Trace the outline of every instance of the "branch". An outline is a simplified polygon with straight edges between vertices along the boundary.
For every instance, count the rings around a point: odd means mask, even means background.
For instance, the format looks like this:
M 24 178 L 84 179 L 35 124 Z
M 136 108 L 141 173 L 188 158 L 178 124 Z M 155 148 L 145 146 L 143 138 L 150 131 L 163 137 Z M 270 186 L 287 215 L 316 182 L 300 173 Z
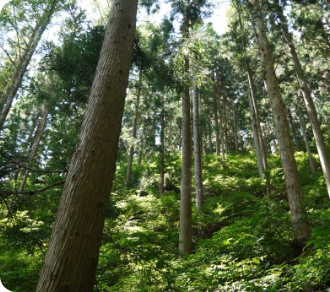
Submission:
M 13 195 L 17 195 L 21 194 L 26 195 L 24 194 L 30 195 L 34 195 L 34 194 L 42 192 L 47 190 L 51 188 L 57 186 L 62 185 L 66 182 L 65 181 L 61 181 L 48 186 L 41 189 L 25 191 L 20 191 L 6 190 L 1 190 L 0 188 L 0 195 L 7 195 L 5 196 Z

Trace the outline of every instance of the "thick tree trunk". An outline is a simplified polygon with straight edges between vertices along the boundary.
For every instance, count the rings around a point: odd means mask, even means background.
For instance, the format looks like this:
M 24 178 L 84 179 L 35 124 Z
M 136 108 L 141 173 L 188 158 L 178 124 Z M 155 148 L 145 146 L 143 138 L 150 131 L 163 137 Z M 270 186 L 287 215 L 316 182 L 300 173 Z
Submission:
M 182 96 L 182 159 L 181 182 L 181 191 L 180 214 L 179 246 L 179 252 L 183 255 L 192 253 L 192 209 L 191 186 L 191 167 L 192 157 L 191 132 L 190 109 L 190 98 L 188 80 L 186 82 Z M 186 40 L 189 36 L 189 24 L 188 11 L 186 11 L 184 17 L 183 32 L 183 36 Z M 189 61 L 188 57 L 185 57 L 184 64 L 184 75 L 188 77 L 189 71 Z
M 36 155 L 38 147 L 40 143 L 41 138 L 44 132 L 45 127 L 47 120 L 48 113 L 48 109 L 43 109 L 43 113 L 40 121 L 39 122 L 35 135 L 34 140 L 29 151 L 28 158 L 28 163 L 30 163 Z M 18 192 L 22 192 L 24 190 L 27 179 L 29 174 L 29 170 L 25 169 L 22 173 L 22 180 L 21 185 Z
M 317 149 L 319 156 L 327 187 L 328 191 L 328 195 L 330 196 L 330 162 L 328 152 L 325 143 L 321 128 L 317 115 L 316 109 L 311 94 L 311 90 L 304 72 L 300 62 L 293 42 L 293 38 L 291 34 L 288 29 L 287 21 L 279 4 L 278 0 L 275 0 L 278 15 L 280 19 L 283 33 L 285 39 L 290 49 L 291 54 L 292 58 L 299 81 L 305 104 L 313 132 Z
M 196 199 L 197 211 L 201 211 L 203 204 L 203 192 L 202 171 L 202 160 L 201 153 L 202 155 L 200 139 L 199 115 L 199 101 L 198 90 L 196 86 L 196 84 L 194 84 L 193 93 L 193 107 L 194 139 L 194 153 L 195 175 L 195 183 Z
M 112 2 L 108 25 L 100 57 L 90 95 L 89 102 L 82 127 L 80 138 L 68 173 L 56 219 L 36 292 L 91 292 L 93 288 L 105 217 L 115 171 L 116 157 L 120 132 L 130 65 L 131 64 L 136 22 L 138 0 L 117 0 Z
M 295 239 L 298 245 L 301 247 L 310 236 L 310 230 L 307 213 L 304 204 L 302 191 L 291 139 L 288 122 L 286 117 L 284 105 L 275 73 L 274 65 L 266 33 L 265 25 L 263 21 L 264 17 L 260 7 L 259 0 L 250 0 L 253 6 L 257 32 L 257 36 L 265 71 L 267 86 L 268 90 L 267 91 L 274 117 L 277 137 L 279 142 L 281 159 L 283 168 L 289 204 Z
M 52 16 L 56 9 L 57 3 L 58 5 L 58 0 L 52 0 L 47 7 L 36 26 L 30 38 L 25 51 L 21 57 L 16 67 L 12 76 L 4 90 L 1 94 L 0 99 L 0 131 L 2 131 L 4 123 L 12 105 L 12 103 L 21 84 L 24 76 L 27 70 L 27 68 L 36 49 L 38 45 L 43 33 L 50 22 Z

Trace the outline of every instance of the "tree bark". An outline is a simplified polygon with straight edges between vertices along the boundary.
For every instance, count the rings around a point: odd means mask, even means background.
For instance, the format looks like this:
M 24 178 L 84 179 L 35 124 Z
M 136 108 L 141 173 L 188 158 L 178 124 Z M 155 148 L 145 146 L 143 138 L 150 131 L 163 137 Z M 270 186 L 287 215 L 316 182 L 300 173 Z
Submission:
M 67 177 L 52 234 L 37 288 L 36 292 L 91 292 L 93 288 L 106 212 L 108 205 L 115 169 L 118 144 L 125 101 L 129 70 L 132 58 L 133 46 L 136 24 L 137 0 L 117 0 L 112 2 L 108 25 L 89 99 L 89 102 L 82 127 L 80 138 Z
M 200 136 L 199 117 L 199 100 L 198 91 L 197 87 L 195 83 L 194 76 L 193 78 L 193 107 L 194 139 L 194 153 L 195 175 L 195 181 L 196 201 L 197 211 L 200 212 L 202 208 L 203 204 L 203 193 L 202 170 L 202 164 Z
M 184 86 L 184 90 L 182 94 L 182 159 L 181 182 L 181 191 L 180 214 L 179 246 L 180 255 L 191 254 L 192 250 L 192 212 L 191 189 L 191 167 L 192 157 L 191 132 L 190 109 L 190 98 L 188 80 L 187 80 Z M 183 36 L 186 40 L 189 36 L 189 20 L 187 8 L 184 14 L 183 32 Z M 185 56 L 184 63 L 184 75 L 189 77 L 189 58 Z
M 237 126 L 238 122 L 237 115 L 237 108 L 235 103 L 234 102 L 232 103 L 233 107 L 233 124 L 234 138 L 234 142 L 235 152 L 237 152 L 239 151 L 238 140 L 238 135 L 237 130 L 238 132 Z
M 312 154 L 308 139 L 306 130 L 306 126 L 305 126 L 303 114 L 301 110 L 297 104 L 296 107 L 297 113 L 298 115 L 299 123 L 302 135 L 304 140 L 305 146 L 307 152 L 312 173 L 314 173 L 316 172 L 316 168 L 314 160 Z
M 162 96 L 162 103 L 161 118 L 161 122 L 160 141 L 161 145 L 160 154 L 160 193 L 162 194 L 164 193 L 165 177 L 165 106 L 164 93 Z
M 215 83 L 214 82 L 214 87 L 213 104 L 214 116 L 215 128 L 216 146 L 216 155 L 219 156 L 220 154 L 220 144 L 219 131 L 219 127 L 218 108 L 218 104 L 219 94 L 218 89 Z
M 34 140 L 29 151 L 28 160 L 29 164 L 32 161 L 36 154 L 42 136 L 44 132 L 45 127 L 47 120 L 48 113 L 48 109 L 43 109 L 43 113 L 40 121 L 39 122 L 35 135 Z M 22 173 L 22 180 L 21 185 L 18 192 L 22 192 L 24 190 L 27 179 L 29 174 L 29 170 L 25 169 Z
M 132 166 L 134 153 L 135 143 L 137 135 L 137 127 L 139 115 L 140 96 L 141 92 L 142 80 L 142 67 L 141 65 L 139 76 L 139 84 L 137 90 L 137 96 L 135 110 L 135 114 L 133 123 L 132 136 L 133 141 L 132 142 L 130 147 L 129 154 L 128 164 L 126 176 L 126 186 L 129 187 L 130 185 L 131 174 L 132 170 Z
M 297 133 L 296 125 L 295 125 L 291 112 L 289 108 L 287 108 L 288 119 L 291 130 L 292 135 L 293 139 L 294 142 L 298 151 L 301 151 L 301 149 L 298 136 Z
M 2 131 L 5 121 L 12 105 L 12 103 L 21 84 L 24 76 L 27 70 L 27 68 L 36 49 L 38 45 L 43 33 L 50 22 L 52 16 L 56 9 L 57 3 L 58 5 L 58 0 L 52 0 L 47 7 L 36 26 L 32 34 L 28 43 L 25 51 L 21 57 L 16 67 L 12 76 L 7 85 L 1 94 L 0 99 L 0 107 L 1 111 L 0 116 L 0 131 Z
M 299 81 L 305 104 L 313 132 L 317 149 L 326 183 L 329 197 L 330 195 L 330 162 L 328 152 L 325 143 L 321 128 L 317 115 L 316 109 L 311 94 L 311 90 L 304 72 L 300 62 L 293 42 L 293 38 L 291 34 L 288 29 L 287 21 L 279 4 L 278 0 L 275 0 L 277 11 L 278 16 L 279 16 L 284 37 L 289 47 L 292 58 Z
M 253 14 L 257 31 L 257 37 L 265 71 L 267 86 L 268 90 L 267 91 L 273 113 L 280 150 L 280 154 L 283 168 L 289 204 L 295 239 L 298 246 L 302 247 L 311 234 L 307 214 L 303 200 L 303 195 L 300 182 L 291 139 L 288 122 L 286 117 L 284 105 L 275 73 L 274 64 L 269 45 L 266 33 L 265 25 L 263 20 L 264 16 L 259 4 L 259 0 L 251 0 L 254 9 Z

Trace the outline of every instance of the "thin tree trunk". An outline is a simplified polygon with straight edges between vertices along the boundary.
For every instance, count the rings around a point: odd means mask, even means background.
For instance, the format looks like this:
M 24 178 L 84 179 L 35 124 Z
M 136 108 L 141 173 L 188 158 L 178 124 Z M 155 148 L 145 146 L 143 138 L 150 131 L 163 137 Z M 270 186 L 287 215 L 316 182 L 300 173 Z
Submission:
M 139 151 L 138 155 L 137 166 L 140 167 L 142 160 L 144 147 L 145 139 L 144 134 L 145 136 L 145 130 L 144 125 L 143 127 L 140 140 L 139 147 Z
M 225 152 L 228 153 L 229 153 L 229 149 L 228 132 L 227 115 L 227 97 L 225 93 L 223 95 L 223 124 L 224 138 Z
M 214 116 L 215 128 L 216 146 L 216 155 L 219 156 L 220 154 L 220 147 L 219 130 L 219 126 L 218 109 L 218 103 L 219 93 L 216 84 L 214 84 L 214 88 L 213 103 Z
M 130 146 L 128 164 L 126 176 L 126 186 L 129 187 L 130 185 L 131 176 L 133 160 L 135 144 L 135 142 L 137 135 L 137 127 L 139 115 L 140 96 L 141 92 L 142 80 L 142 67 L 141 65 L 139 76 L 139 83 L 137 91 L 137 96 L 135 110 L 135 115 L 133 123 L 132 137 L 133 141 Z
M 303 114 L 301 110 L 298 105 L 296 105 L 297 115 L 298 115 L 299 123 L 302 135 L 304 140 L 305 146 L 307 152 L 312 173 L 314 173 L 316 172 L 316 168 L 314 160 L 312 154 L 308 139 L 306 130 L 306 126 L 305 126 Z
M 238 140 L 238 135 L 237 130 L 238 132 L 237 126 L 238 122 L 237 117 L 237 108 L 235 103 L 233 101 L 233 124 L 234 138 L 234 142 L 235 152 L 238 152 L 239 151 Z
M 197 87 L 195 83 L 194 76 L 193 79 L 193 108 L 194 138 L 194 153 L 195 175 L 195 183 L 196 199 L 197 211 L 201 211 L 203 204 L 203 193 L 202 170 L 202 164 L 200 136 L 199 117 L 199 102 L 198 91 Z
M 261 161 L 262 166 L 259 170 L 259 175 L 262 168 L 262 175 L 265 175 L 266 193 L 267 199 L 269 203 L 271 200 L 271 188 L 269 175 L 268 170 L 267 152 L 266 147 L 265 141 L 263 136 L 263 132 L 261 126 L 258 107 L 256 98 L 255 93 L 256 92 L 253 78 L 249 63 L 250 62 L 246 61 L 250 93 L 249 99 L 251 113 L 254 117 L 255 121 L 256 133 L 257 131 L 256 139 L 258 139 L 258 151 L 260 151 L 260 154 L 257 154 L 257 160 L 259 164 Z M 258 155 L 261 156 L 259 158 L 260 162 L 258 160 Z
M 208 130 L 209 128 L 208 136 L 209 152 L 210 153 L 214 152 L 213 151 L 212 136 L 212 129 L 211 120 L 209 120 L 208 123 Z
M 296 125 L 295 125 L 291 112 L 289 108 L 287 108 L 288 120 L 290 125 L 291 131 L 293 138 L 293 140 L 295 144 L 298 151 L 301 151 L 301 149 L 298 136 L 297 133 Z
M 266 33 L 265 25 L 263 21 L 264 17 L 258 0 L 250 0 L 253 6 L 257 32 L 257 37 L 265 70 L 266 79 L 268 91 L 267 91 L 274 117 L 277 137 L 279 142 L 281 159 L 283 168 L 289 204 L 295 239 L 298 246 L 302 247 L 311 234 L 307 214 L 303 200 L 303 195 L 293 149 L 288 122 L 286 117 L 284 105 L 275 73 L 274 64 L 269 45 Z
M 162 102 L 161 119 L 161 123 L 160 140 L 161 144 L 160 161 L 160 193 L 162 194 L 164 193 L 165 177 L 165 160 L 164 162 L 165 154 L 165 133 L 164 135 L 165 129 L 165 106 L 164 93 L 162 96 Z
M 255 115 L 255 111 L 254 110 L 252 101 L 251 94 L 252 93 L 248 92 L 248 97 L 250 110 L 252 126 L 254 143 L 257 161 L 259 176 L 262 177 L 264 172 L 264 169 L 262 155 L 260 147 L 260 142 Z
M 56 9 L 57 3 L 58 5 L 58 0 L 52 0 L 44 12 L 36 26 L 30 38 L 25 51 L 21 57 L 13 74 L 7 85 L 1 94 L 0 99 L 0 107 L 1 111 L 0 116 L 0 131 L 2 131 L 4 123 L 10 110 L 12 103 L 21 84 L 24 76 L 27 70 L 27 68 L 36 49 L 38 45 L 43 33 L 50 22 L 52 16 Z
M 330 162 L 328 152 L 325 143 L 320 124 L 318 119 L 316 110 L 311 94 L 311 90 L 308 84 L 307 79 L 303 70 L 296 51 L 291 33 L 289 32 L 287 22 L 282 10 L 281 6 L 279 4 L 278 0 L 275 0 L 277 8 L 277 12 L 280 19 L 283 33 L 286 41 L 290 49 L 291 54 L 292 58 L 299 81 L 305 104 L 313 132 L 320 160 L 328 191 L 328 195 L 330 196 Z
M 191 254 L 192 250 L 192 212 L 191 189 L 191 167 L 192 157 L 191 132 L 190 109 L 190 98 L 188 80 L 186 82 L 182 96 L 182 159 L 181 182 L 181 191 L 180 214 L 179 246 L 179 251 L 182 255 L 187 254 Z M 183 37 L 188 40 L 189 34 L 189 20 L 187 8 L 184 15 L 183 32 Z M 188 77 L 189 71 L 189 58 L 185 56 L 184 63 L 184 75 Z
M 137 0 L 117 0 L 112 2 L 108 25 L 90 95 L 89 102 L 82 126 L 80 138 L 67 176 L 55 222 L 36 292 L 89 292 L 93 290 L 100 246 L 102 238 L 102 233 L 115 171 L 116 160 L 121 124 L 124 108 L 129 69 L 131 64 L 136 24 Z
M 48 109 L 43 109 L 43 113 L 35 134 L 34 140 L 30 149 L 28 157 L 28 163 L 30 163 L 36 155 L 38 147 L 40 143 L 41 138 L 44 132 L 45 127 L 47 120 L 48 113 Z M 29 170 L 25 169 L 22 173 L 22 180 L 21 185 L 18 192 L 22 192 L 24 190 L 27 179 L 29 174 Z

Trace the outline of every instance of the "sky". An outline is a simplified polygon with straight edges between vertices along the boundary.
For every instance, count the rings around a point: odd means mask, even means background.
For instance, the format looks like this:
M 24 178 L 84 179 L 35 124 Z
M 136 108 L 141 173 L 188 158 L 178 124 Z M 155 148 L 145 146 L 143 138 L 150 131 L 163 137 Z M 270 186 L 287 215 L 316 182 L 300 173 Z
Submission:
M 213 1 L 219 5 L 215 10 L 211 18 L 207 19 L 206 22 L 212 22 L 214 27 L 218 34 L 222 34 L 226 32 L 227 24 L 227 20 L 226 15 L 228 8 L 229 10 L 229 6 L 230 0 L 217 0 Z M 165 15 L 169 15 L 170 9 L 171 9 L 170 4 L 166 4 L 164 0 L 160 0 L 161 5 L 160 12 L 156 14 L 148 16 L 145 11 L 139 11 L 138 18 L 138 23 L 148 20 L 156 23 L 160 23 L 160 22 Z M 81 7 L 85 7 L 86 11 L 90 11 L 89 16 L 91 20 L 95 17 L 99 17 L 99 13 L 93 4 L 94 0 L 80 0 Z M 107 7 L 107 5 L 102 3 L 102 2 L 106 3 L 106 0 L 99 0 L 99 1 L 103 7 Z

